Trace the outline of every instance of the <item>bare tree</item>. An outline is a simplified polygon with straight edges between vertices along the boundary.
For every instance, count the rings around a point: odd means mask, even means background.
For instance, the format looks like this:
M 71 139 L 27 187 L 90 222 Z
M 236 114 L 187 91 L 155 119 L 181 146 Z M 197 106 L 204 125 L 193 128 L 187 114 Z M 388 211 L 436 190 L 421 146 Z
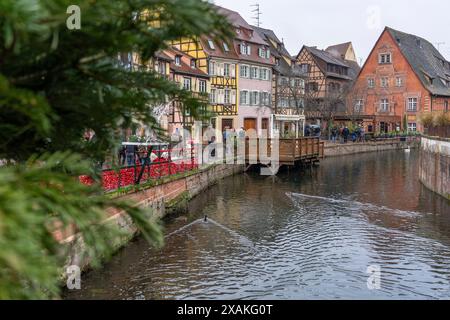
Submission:
M 346 100 L 347 104 L 346 112 L 348 117 L 351 121 L 354 126 L 357 122 L 361 121 L 363 116 L 365 112 L 365 105 L 367 98 L 368 90 L 367 86 L 361 83 L 355 83 L 351 88 L 349 92 Z
M 275 114 L 287 114 L 300 115 L 304 113 L 305 99 L 305 78 L 302 76 L 294 74 L 286 76 L 282 75 L 278 75 L 276 81 L 276 87 L 274 101 Z

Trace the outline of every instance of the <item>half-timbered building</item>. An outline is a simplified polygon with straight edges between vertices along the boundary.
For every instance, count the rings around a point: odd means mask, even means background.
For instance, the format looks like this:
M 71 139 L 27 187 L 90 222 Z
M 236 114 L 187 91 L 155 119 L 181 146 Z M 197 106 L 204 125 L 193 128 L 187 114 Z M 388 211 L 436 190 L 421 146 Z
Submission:
M 222 132 L 226 127 L 233 128 L 237 127 L 238 115 L 238 96 L 237 89 L 238 81 L 237 77 L 238 57 L 233 44 L 221 41 L 220 42 L 211 37 L 205 36 L 192 39 L 182 39 L 173 42 L 173 46 L 179 50 L 185 53 L 195 60 L 199 70 L 203 71 L 210 76 L 209 109 L 211 116 L 210 122 L 212 127 L 216 129 L 217 133 L 217 141 L 221 142 Z
M 328 120 L 337 116 L 344 116 L 346 112 L 346 95 L 350 89 L 360 69 L 351 43 L 347 43 L 330 47 L 325 50 L 321 50 L 316 47 L 303 46 L 296 58 L 297 63 L 302 71 L 307 74 L 306 87 L 306 92 L 305 113 L 307 117 L 311 122 L 315 121 L 319 122 L 324 119 Z
M 274 59 L 275 65 L 273 66 L 272 87 L 271 93 L 272 103 L 271 128 L 275 131 L 282 137 L 298 137 L 304 135 L 304 119 L 305 77 L 307 76 L 302 72 L 296 61 L 290 54 L 283 43 L 272 30 L 268 29 L 254 27 L 266 41 L 269 45 L 270 51 Z
M 206 107 L 208 100 L 208 96 L 210 92 L 210 79 L 209 75 L 198 67 L 198 61 L 185 53 L 175 48 L 170 48 L 163 51 L 163 54 L 170 58 L 170 79 L 179 84 L 180 87 L 188 91 L 191 91 L 196 98 L 204 101 Z M 169 102 L 166 112 L 160 120 L 163 125 L 163 128 L 167 129 L 168 133 L 172 135 L 177 133 L 182 134 L 183 129 L 193 133 L 194 122 L 197 121 L 203 122 L 207 112 L 206 108 L 202 110 L 196 110 L 196 119 L 191 111 L 184 106 L 186 105 L 175 99 Z M 207 127 L 207 122 L 202 124 Z

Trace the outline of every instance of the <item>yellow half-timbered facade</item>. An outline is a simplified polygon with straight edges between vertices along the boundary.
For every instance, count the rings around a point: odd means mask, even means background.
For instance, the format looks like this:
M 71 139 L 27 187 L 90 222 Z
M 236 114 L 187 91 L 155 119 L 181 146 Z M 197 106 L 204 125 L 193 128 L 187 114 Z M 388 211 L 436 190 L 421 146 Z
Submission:
M 172 43 L 174 47 L 188 55 L 196 61 L 199 69 L 209 75 L 210 79 L 209 104 L 209 110 L 211 114 L 210 122 L 212 127 L 216 129 L 217 135 L 216 139 L 221 142 L 223 133 L 227 128 L 230 129 L 237 127 L 238 106 L 238 79 L 237 74 L 238 62 L 238 58 L 233 45 L 225 42 L 215 40 L 206 36 L 192 39 L 181 39 Z

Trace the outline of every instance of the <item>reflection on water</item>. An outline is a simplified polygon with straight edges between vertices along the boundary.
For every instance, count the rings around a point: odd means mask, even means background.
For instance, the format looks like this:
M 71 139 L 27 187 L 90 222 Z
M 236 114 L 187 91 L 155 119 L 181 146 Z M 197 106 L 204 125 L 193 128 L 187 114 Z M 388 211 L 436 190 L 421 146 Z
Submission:
M 160 250 L 151 249 L 143 240 L 138 240 L 117 255 L 104 269 L 88 273 L 82 280 L 83 290 L 67 294 L 67 298 L 122 299 L 234 299 L 242 298 L 259 299 L 335 299 L 342 298 L 353 299 L 450 298 L 450 206 L 448 201 L 424 189 L 417 180 L 418 155 L 394 151 L 324 160 L 320 167 L 312 170 L 285 172 L 276 177 L 261 177 L 256 174 L 242 175 L 226 179 L 193 201 L 186 219 L 174 219 L 166 224 L 166 246 Z M 379 265 L 381 269 L 381 290 L 367 289 L 367 268 L 371 265 Z M 211 218 L 207 222 L 203 221 L 204 214 Z

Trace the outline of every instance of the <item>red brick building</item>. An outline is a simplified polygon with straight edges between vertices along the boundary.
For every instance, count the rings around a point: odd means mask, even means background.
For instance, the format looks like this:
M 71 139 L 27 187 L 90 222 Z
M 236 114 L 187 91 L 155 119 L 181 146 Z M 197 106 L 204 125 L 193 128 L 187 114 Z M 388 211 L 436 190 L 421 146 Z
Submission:
M 385 132 L 401 130 L 418 131 L 423 131 L 419 118 L 421 113 L 444 111 L 448 111 L 450 100 L 450 64 L 429 41 L 414 35 L 408 34 L 386 27 L 371 52 L 359 75 L 349 96 L 349 112 L 364 123 L 366 132 Z

